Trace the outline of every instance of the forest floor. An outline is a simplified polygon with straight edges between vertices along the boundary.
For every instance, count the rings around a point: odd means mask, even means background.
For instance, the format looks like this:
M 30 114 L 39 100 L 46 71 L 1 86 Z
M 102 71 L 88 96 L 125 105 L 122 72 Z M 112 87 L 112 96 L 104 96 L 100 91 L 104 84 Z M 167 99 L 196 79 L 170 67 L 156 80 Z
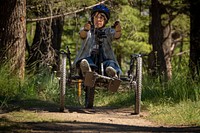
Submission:
M 13 108 L 8 110 L 0 110 L 0 132 L 34 132 L 48 133 L 67 132 L 196 132 L 200 131 L 200 127 L 175 126 L 167 126 L 152 122 L 147 119 L 148 112 L 143 111 L 138 115 L 133 114 L 134 111 L 132 107 L 126 108 L 100 107 L 95 107 L 92 109 L 85 109 L 82 107 L 66 107 L 65 112 L 59 112 L 59 106 L 54 104 L 38 100 L 30 102 L 31 101 L 21 101 L 20 103 L 16 103 L 12 104 Z M 34 102 L 34 105 L 31 103 Z

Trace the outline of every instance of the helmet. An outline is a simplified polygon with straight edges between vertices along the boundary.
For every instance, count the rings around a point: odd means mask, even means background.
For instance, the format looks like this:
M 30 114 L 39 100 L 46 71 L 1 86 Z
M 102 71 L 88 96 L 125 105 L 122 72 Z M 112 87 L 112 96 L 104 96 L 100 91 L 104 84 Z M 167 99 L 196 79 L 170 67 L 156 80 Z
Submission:
M 99 5 L 97 5 L 93 7 L 91 14 L 91 15 L 93 19 L 94 14 L 97 12 L 101 12 L 105 14 L 107 18 L 107 22 L 109 20 L 110 16 L 110 11 L 105 5 L 101 4 Z

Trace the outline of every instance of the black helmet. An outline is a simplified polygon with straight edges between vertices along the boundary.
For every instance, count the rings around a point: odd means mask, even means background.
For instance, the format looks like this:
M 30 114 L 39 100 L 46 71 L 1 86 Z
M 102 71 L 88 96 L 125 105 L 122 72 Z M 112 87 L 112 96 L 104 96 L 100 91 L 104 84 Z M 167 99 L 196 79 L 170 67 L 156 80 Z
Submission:
M 93 7 L 91 14 L 91 15 L 93 19 L 94 14 L 97 12 L 101 12 L 105 14 L 107 18 L 107 22 L 109 20 L 110 16 L 110 11 L 105 5 L 101 4 L 99 5 L 97 5 Z

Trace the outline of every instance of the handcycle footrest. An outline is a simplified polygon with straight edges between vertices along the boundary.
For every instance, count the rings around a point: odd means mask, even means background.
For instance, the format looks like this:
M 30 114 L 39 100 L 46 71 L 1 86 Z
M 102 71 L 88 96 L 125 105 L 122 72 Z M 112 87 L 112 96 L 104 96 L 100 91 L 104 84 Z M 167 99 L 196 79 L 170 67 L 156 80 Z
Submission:
M 108 87 L 108 91 L 109 90 L 112 92 L 116 92 L 118 89 L 121 83 L 121 80 L 116 78 L 112 78 L 105 76 L 100 75 L 94 72 L 87 72 L 85 76 L 84 83 L 84 85 L 90 87 L 94 87 L 98 77 L 99 80 L 99 78 L 102 79 L 100 78 L 107 80 Z
M 84 85 L 90 87 L 94 87 L 95 85 L 96 80 L 96 76 L 95 76 L 94 72 L 86 72 L 86 73 L 84 81 Z
M 116 92 L 118 89 L 121 83 L 121 80 L 117 79 L 113 79 L 111 80 L 110 81 L 108 86 L 108 90 L 110 90 L 112 92 Z

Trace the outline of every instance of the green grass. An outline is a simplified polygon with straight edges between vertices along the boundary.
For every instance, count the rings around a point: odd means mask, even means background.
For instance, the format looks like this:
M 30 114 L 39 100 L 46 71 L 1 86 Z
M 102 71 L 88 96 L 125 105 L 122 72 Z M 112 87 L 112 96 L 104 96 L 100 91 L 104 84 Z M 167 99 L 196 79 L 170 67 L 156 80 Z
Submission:
M 107 106 L 122 107 L 126 107 L 134 105 L 134 92 L 130 90 L 131 91 L 126 90 L 128 91 L 121 91 L 114 93 L 110 92 L 106 90 L 102 90 L 100 89 L 96 91 L 95 96 L 96 94 L 95 101 L 95 105 L 98 106 Z
M 194 81 L 188 78 L 187 71 L 183 69 L 179 69 L 180 72 L 174 72 L 173 79 L 168 82 L 161 83 L 159 79 L 153 79 L 144 74 L 143 78 L 142 99 L 141 103 L 142 105 L 142 111 L 149 111 L 150 115 L 148 119 L 162 124 L 171 125 L 200 125 L 200 109 L 200 83 Z M 0 103 L 1 107 L 9 108 L 9 101 L 16 101 L 32 99 L 37 99 L 41 101 L 50 101 L 55 103 L 59 105 L 60 92 L 59 87 L 59 80 L 54 76 L 46 71 L 42 71 L 41 73 L 34 75 L 26 75 L 25 81 L 21 82 L 15 77 L 8 74 L 10 73 L 5 69 L 0 69 Z M 127 107 L 134 106 L 134 94 L 133 90 L 124 90 L 112 93 L 104 89 L 95 89 L 95 97 L 94 106 L 100 106 L 123 107 Z M 72 85 L 71 88 L 66 88 L 66 106 L 84 106 L 84 91 L 82 90 L 81 98 L 78 97 L 76 85 Z M 36 105 L 41 106 L 45 106 L 41 104 Z M 58 108 L 58 106 L 55 107 Z
M 188 82 L 186 79 L 184 82 L 184 78 L 179 78 L 181 79 L 174 79 L 170 81 L 167 83 L 162 83 L 156 82 L 152 80 L 147 79 L 145 79 L 149 81 L 144 81 L 143 87 L 142 98 L 144 101 L 149 102 L 160 104 L 165 103 L 178 103 L 182 101 L 186 101 L 188 100 L 195 101 L 199 101 L 200 91 L 199 86 L 200 88 L 200 84 L 193 83 L 193 81 Z
M 59 100 L 59 79 L 54 76 L 46 71 L 44 71 L 38 74 L 32 75 L 33 74 L 26 75 L 24 81 L 20 81 L 19 78 L 18 78 L 13 75 L 9 74 L 9 72 L 8 70 L 4 68 L 0 68 L 0 92 L 0 107 L 3 108 L 8 107 L 8 102 L 11 101 L 17 101 L 27 99 L 40 99 L 49 101 L 53 101 L 58 102 Z
M 200 126 L 200 101 L 196 102 L 188 101 L 184 101 L 177 104 L 167 104 L 163 105 L 163 104 L 156 106 L 149 106 L 150 114 L 151 114 L 148 119 L 149 119 L 157 123 L 164 125 L 177 125 L 194 126 Z

